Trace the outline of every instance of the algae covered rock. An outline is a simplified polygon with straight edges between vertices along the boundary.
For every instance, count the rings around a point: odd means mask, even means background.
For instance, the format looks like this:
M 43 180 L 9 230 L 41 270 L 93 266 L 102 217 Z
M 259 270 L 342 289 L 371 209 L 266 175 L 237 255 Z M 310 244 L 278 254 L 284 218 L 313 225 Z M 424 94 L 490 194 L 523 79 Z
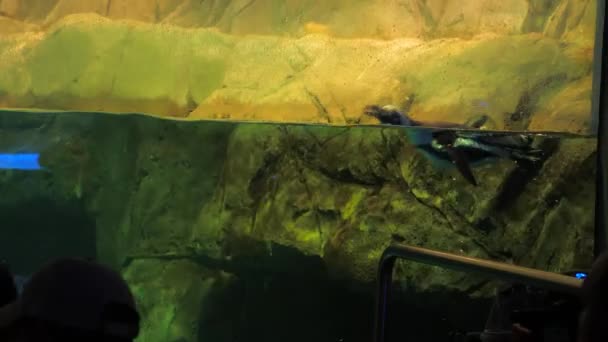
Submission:
M 540 139 L 539 143 L 546 152 L 546 162 L 531 169 L 506 160 L 474 168 L 481 185 L 476 188 L 467 184 L 454 169 L 438 170 L 408 142 L 402 129 L 375 130 L 254 126 L 243 125 L 236 130 L 227 153 L 227 162 L 218 197 L 207 212 L 206 222 L 211 222 L 211 214 L 222 218 L 213 222 L 231 234 L 292 246 L 308 254 L 323 256 L 331 276 L 370 283 L 374 280 L 377 262 L 383 249 L 396 239 L 407 244 L 561 271 L 585 263 L 592 257 L 586 249 L 573 248 L 574 254 L 566 253 L 538 263 L 536 251 L 541 254 L 567 243 L 570 247 L 588 245 L 592 222 L 583 220 L 569 226 L 561 237 L 548 234 L 557 218 L 565 219 L 579 210 L 592 210 L 593 198 L 573 194 L 565 184 L 578 175 L 585 174 L 588 180 L 592 179 L 595 168 L 588 162 L 594 158 L 594 140 L 558 141 L 554 139 Z M 475 287 L 484 281 L 459 274 L 442 277 L 433 273 L 441 271 L 418 272 L 418 265 L 401 274 L 405 283 L 413 284 L 420 289 L 439 287 L 465 289 Z M 553 207 L 554 200 L 563 203 L 579 203 L 574 206 Z M 555 243 L 545 242 L 546 238 L 555 238 Z
M 50 172 L 45 179 L 41 173 L 34 185 L 44 189 L 29 195 L 81 201 L 94 218 L 97 226 L 97 247 L 100 258 L 118 267 L 129 257 L 175 255 L 202 257 L 217 262 L 244 255 L 263 256 L 275 250 L 271 244 L 294 248 L 303 254 L 322 258 L 331 277 L 373 283 L 378 259 L 384 248 L 394 241 L 441 250 L 555 270 L 584 265 L 591 257 L 587 248 L 591 243 L 592 220 L 595 143 L 594 139 L 572 139 L 538 138 L 537 145 L 545 151 L 544 159 L 534 167 L 503 160 L 474 167 L 479 187 L 470 186 L 455 169 L 439 169 L 412 145 L 403 129 L 309 127 L 210 123 L 191 124 L 136 116 L 91 116 L 89 121 L 79 121 L 79 114 L 41 115 L 4 115 L 3 127 L 20 131 L 2 135 L 2 147 L 17 146 L 27 130 L 33 133 L 30 147 L 44 147 L 41 162 Z M 408 271 L 402 276 L 421 289 L 438 285 L 460 289 L 474 285 L 475 279 L 434 278 L 432 273 Z M 18 181 L 10 177 L 11 189 L 18 190 L 28 178 Z M 5 197 L 6 206 L 22 197 Z M 42 186 L 46 179 L 52 186 Z
M 389 244 L 395 242 L 559 272 L 589 265 L 592 259 L 596 139 L 539 136 L 534 144 L 545 151 L 542 161 L 530 168 L 505 159 L 473 168 L 480 186 L 471 186 L 454 168 L 439 169 L 410 142 L 411 133 L 403 128 L 327 127 L 168 121 L 137 115 L 18 113 L 0 115 L 0 148 L 29 147 L 41 150 L 41 163 L 48 170 L 29 174 L 12 171 L 0 171 L 0 184 L 6 196 L 0 198 L 0 213 L 20 213 L 25 203 L 47 198 L 78 212 L 96 235 L 89 241 L 99 260 L 121 270 L 134 290 L 143 316 L 142 340 L 196 341 L 201 338 L 232 340 L 235 331 L 263 335 L 264 331 L 253 329 L 243 311 L 262 325 L 266 316 L 291 322 L 280 331 L 335 317 L 323 311 L 326 316 L 289 316 L 269 308 L 291 311 L 290 305 L 305 305 L 312 312 L 367 294 L 373 289 L 380 255 Z M 399 288 L 440 309 L 447 297 L 466 299 L 491 296 L 493 287 L 485 278 L 406 262 L 397 264 L 394 280 Z M 350 316 L 339 316 L 351 322 L 357 311 Z M 358 303 L 361 313 L 369 308 Z M 326 287 L 338 287 L 331 294 Z
M 198 341 L 200 336 L 204 336 L 204 332 L 198 330 L 207 327 L 210 322 L 214 322 L 213 330 L 222 331 L 219 326 L 226 323 L 212 318 L 222 310 L 219 299 L 224 297 L 234 279 L 230 275 L 207 270 L 194 263 L 187 261 L 177 261 L 135 260 L 124 272 L 124 277 L 129 284 L 134 294 L 142 320 L 141 333 L 138 337 L 139 341 L 153 342 L 170 341 L 176 342 L 191 341 Z M 226 326 L 224 332 L 225 336 L 214 336 L 222 340 L 227 340 L 231 333 L 230 326 Z

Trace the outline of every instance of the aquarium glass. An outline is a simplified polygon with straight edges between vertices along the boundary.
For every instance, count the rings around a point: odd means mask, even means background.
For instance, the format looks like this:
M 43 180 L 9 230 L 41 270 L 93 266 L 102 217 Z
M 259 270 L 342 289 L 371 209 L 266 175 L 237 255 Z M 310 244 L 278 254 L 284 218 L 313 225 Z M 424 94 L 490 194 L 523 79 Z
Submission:
M 138 342 L 363 342 L 372 339 L 376 272 L 381 253 L 394 242 L 556 272 L 585 271 L 592 262 L 597 142 L 591 111 L 597 1 L 585 0 L 0 0 L 0 259 L 8 262 L 22 285 L 45 262 L 64 255 L 92 258 L 121 272 L 133 290 L 143 322 Z M 441 341 L 456 333 L 483 329 L 498 284 L 462 273 L 406 262 L 398 264 L 395 275 L 391 341 Z

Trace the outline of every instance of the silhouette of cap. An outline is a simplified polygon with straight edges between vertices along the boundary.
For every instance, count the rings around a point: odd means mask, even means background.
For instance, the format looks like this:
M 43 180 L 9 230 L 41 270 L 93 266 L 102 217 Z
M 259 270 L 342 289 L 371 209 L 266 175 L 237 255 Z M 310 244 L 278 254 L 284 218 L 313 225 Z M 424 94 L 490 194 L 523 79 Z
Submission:
M 41 320 L 62 327 L 104 335 L 130 339 L 135 338 L 139 332 L 139 316 L 137 312 L 134 299 L 127 284 L 118 273 L 97 263 L 76 259 L 66 258 L 51 262 L 34 274 L 24 288 L 21 296 L 12 303 L 0 308 L 0 329 L 9 327 L 23 319 L 32 319 Z

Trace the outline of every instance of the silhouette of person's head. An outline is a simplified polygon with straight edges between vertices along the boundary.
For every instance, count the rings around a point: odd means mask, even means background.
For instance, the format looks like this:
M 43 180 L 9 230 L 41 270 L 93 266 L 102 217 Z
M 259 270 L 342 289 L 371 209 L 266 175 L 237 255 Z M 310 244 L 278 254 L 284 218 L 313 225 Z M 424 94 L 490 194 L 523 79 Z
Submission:
M 76 259 L 61 259 L 50 263 L 34 274 L 25 286 L 20 297 L 0 309 L 0 341 L 41 341 L 131 341 L 139 334 L 139 318 L 133 297 L 126 283 L 117 272 L 93 262 Z
M 585 308 L 581 317 L 579 329 L 579 342 L 603 342 L 608 341 L 608 253 L 603 253 L 594 263 L 590 273 L 583 283 L 583 300 Z
M 15 284 L 13 276 L 7 264 L 3 262 L 0 262 L 0 307 L 9 304 L 17 299 L 18 292 Z

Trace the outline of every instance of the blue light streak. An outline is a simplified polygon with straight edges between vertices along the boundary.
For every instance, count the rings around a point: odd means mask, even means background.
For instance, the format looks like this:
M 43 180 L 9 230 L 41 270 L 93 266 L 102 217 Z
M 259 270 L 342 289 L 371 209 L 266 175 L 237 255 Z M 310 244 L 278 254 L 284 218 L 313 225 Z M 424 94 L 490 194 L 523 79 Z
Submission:
M 41 170 L 42 168 L 39 163 L 39 159 L 40 155 L 37 153 L 20 153 L 14 154 L 0 153 L 0 169 L 17 170 Z

